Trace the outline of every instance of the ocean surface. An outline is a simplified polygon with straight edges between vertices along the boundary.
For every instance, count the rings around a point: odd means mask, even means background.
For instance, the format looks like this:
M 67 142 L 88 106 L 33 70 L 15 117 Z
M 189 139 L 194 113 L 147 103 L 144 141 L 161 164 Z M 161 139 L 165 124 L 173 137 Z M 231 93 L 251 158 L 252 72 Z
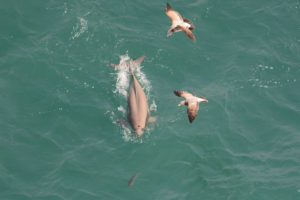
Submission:
M 0 4 L 0 200 L 7 200 L 128 200 L 201 200 L 259 200 L 300 200 L 300 0 L 169 0 L 170 5 L 184 17 L 190 19 L 196 27 L 193 31 L 197 42 L 192 42 L 182 31 L 165 38 L 172 21 L 163 13 L 167 1 L 123 0 L 50 0 L 46 1 L 28 0 L 2 0 Z M 157 121 L 148 125 L 143 136 L 137 139 L 132 133 L 131 127 L 124 124 L 127 114 L 127 98 L 131 76 L 128 70 L 116 70 L 110 67 L 111 63 L 122 63 L 146 54 L 145 60 L 135 71 L 135 75 L 146 93 L 151 114 L 158 117 Z M 188 91 L 208 99 L 208 103 L 201 103 L 197 117 L 193 123 L 189 123 L 185 107 L 176 106 L 183 99 L 172 94 L 175 89 Z M 138 174 L 130 188 L 128 182 L 134 174 Z

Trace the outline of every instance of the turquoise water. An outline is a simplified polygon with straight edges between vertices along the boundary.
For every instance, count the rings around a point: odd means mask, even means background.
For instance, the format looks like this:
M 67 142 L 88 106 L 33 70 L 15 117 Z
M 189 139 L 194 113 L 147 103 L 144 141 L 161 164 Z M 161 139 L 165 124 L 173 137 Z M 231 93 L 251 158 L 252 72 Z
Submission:
M 300 199 L 300 193 L 300 40 L 300 0 L 239 1 L 203 0 L 169 1 L 172 7 L 194 23 L 196 27 L 194 31 L 197 41 L 193 42 L 181 32 L 166 39 L 166 34 L 171 22 L 164 12 L 165 1 L 106 1 L 102 0 L 24 1 L 11 0 L 0 2 L 0 175 L 0 199 L 149 199 Z M 126 98 L 130 77 L 126 71 L 116 71 L 108 65 L 124 59 L 135 58 L 145 54 L 146 58 L 135 74 L 147 95 L 152 115 L 157 115 L 159 120 L 149 125 L 143 137 L 135 139 L 130 132 L 130 128 L 117 123 L 126 116 L 127 104 Z M 209 102 L 200 105 L 198 116 L 191 125 L 188 121 L 185 107 L 176 107 L 181 99 L 172 94 L 174 89 L 183 89 L 207 98 Z M 132 186 L 128 188 L 128 182 L 132 176 L 140 171 Z

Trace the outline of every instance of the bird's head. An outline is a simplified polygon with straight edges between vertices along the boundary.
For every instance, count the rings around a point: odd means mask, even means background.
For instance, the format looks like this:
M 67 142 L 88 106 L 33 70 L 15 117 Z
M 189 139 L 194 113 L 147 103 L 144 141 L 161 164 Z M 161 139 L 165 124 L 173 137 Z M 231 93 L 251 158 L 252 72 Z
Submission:
M 208 102 L 208 101 L 205 97 L 201 96 L 199 99 L 200 104 L 202 102 Z

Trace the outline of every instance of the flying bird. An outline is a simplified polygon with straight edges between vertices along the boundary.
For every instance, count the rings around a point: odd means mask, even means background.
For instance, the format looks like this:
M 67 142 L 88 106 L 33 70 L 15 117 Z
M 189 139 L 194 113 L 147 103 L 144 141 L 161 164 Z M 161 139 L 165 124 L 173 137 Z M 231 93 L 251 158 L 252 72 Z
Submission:
M 177 96 L 185 98 L 186 99 L 182 101 L 177 105 L 179 106 L 186 105 L 188 106 L 187 111 L 188 116 L 190 124 L 191 124 L 196 117 L 198 112 L 199 107 L 199 103 L 204 102 L 208 102 L 208 100 L 206 98 L 202 97 L 198 97 L 193 94 L 190 93 L 186 91 L 182 91 L 174 90 L 174 94 Z
M 171 19 L 172 23 L 172 24 L 168 31 L 167 36 L 168 37 L 174 33 L 175 32 L 183 31 L 188 37 L 194 41 L 195 41 L 195 37 L 192 32 L 192 31 L 194 28 L 194 26 L 190 20 L 182 17 L 178 12 L 172 9 L 169 3 L 166 4 L 165 12 L 167 16 Z

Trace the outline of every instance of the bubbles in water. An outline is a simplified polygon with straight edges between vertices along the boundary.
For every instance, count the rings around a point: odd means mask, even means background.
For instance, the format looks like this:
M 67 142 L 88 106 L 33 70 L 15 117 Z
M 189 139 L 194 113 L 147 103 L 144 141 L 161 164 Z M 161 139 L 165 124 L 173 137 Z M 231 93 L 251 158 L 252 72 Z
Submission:
M 142 143 L 142 139 L 141 137 L 137 138 L 135 135 L 135 134 L 132 133 L 131 129 L 127 126 L 122 125 L 122 136 L 123 140 L 127 142 Z
M 126 111 L 123 106 L 119 106 L 118 109 L 118 111 L 122 112 L 124 115 L 126 112 Z
M 118 93 L 122 95 L 123 97 L 127 98 L 127 91 L 129 87 L 129 70 L 126 62 L 131 58 L 127 55 L 122 55 L 124 56 L 120 56 L 120 61 L 117 71 L 118 69 L 117 74 L 116 87 L 114 91 L 112 92 L 117 93 Z
M 64 12 L 63 13 L 64 15 L 68 13 L 68 10 L 67 3 L 64 3 Z
M 248 83 L 249 81 L 253 87 L 266 88 L 272 88 L 285 87 L 293 83 L 292 78 L 295 83 L 296 79 L 293 79 L 294 73 L 290 73 L 293 71 L 291 67 L 285 66 L 277 67 L 266 65 L 265 65 L 260 64 L 253 68 L 252 77 L 253 78 L 248 79 Z
M 84 87 L 85 88 L 89 87 L 89 84 L 86 82 L 83 83 Z
M 157 106 L 154 100 L 153 100 L 151 105 L 150 106 L 150 111 L 157 111 Z
M 88 21 L 83 18 L 81 18 L 79 17 L 80 24 L 76 24 L 76 25 L 77 26 L 73 27 L 72 36 L 73 34 L 72 39 L 78 38 L 81 34 L 82 34 L 88 30 Z

